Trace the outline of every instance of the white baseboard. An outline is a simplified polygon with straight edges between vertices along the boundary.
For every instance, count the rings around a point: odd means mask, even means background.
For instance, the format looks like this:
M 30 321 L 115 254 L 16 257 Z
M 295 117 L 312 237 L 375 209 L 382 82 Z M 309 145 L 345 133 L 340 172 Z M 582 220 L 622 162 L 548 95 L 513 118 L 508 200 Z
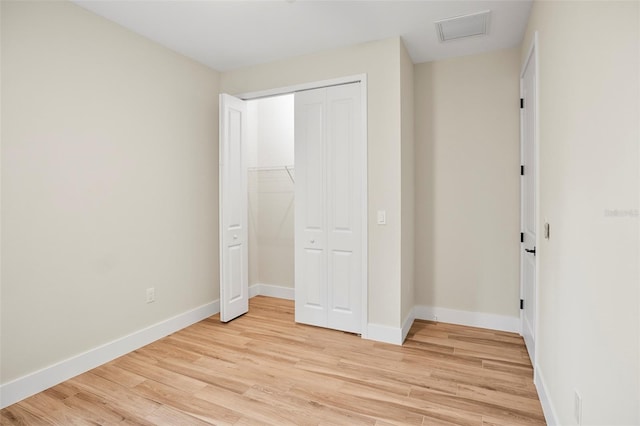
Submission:
M 441 322 L 504 331 L 520 333 L 520 321 L 518 317 L 514 317 L 485 313 L 449 309 L 445 308 L 426 306 L 414 306 L 414 318 L 424 320 L 436 320 Z
M 547 387 L 540 369 L 537 364 L 534 369 L 534 383 L 536 387 L 539 398 L 542 406 L 545 419 L 548 426 L 556 426 L 560 424 L 554 408 L 549 396 Z
M 106 363 L 204 319 L 220 312 L 219 300 L 212 302 L 163 321 L 60 362 L 4 384 L 0 386 L 0 409 L 4 408 L 26 398 Z M 255 284 L 249 288 L 249 297 L 261 295 L 292 300 L 294 299 L 294 289 L 286 287 L 264 284 Z
M 219 299 L 123 337 L 7 383 L 0 385 L 0 409 L 5 407 L 110 361 L 218 313 L 220 309 Z M 433 320 L 436 315 L 437 321 L 505 331 L 519 332 L 520 323 L 518 318 L 424 306 L 416 306 L 405 318 L 401 328 L 369 323 L 367 327 L 366 339 L 398 345 L 402 345 L 415 319 Z M 249 287 L 249 297 L 260 295 L 284 299 L 293 300 L 295 292 L 294 288 L 259 283 Z M 536 383 L 547 422 L 551 425 L 558 425 L 556 416 L 547 394 L 543 379 L 536 367 Z
M 425 306 L 415 306 L 403 321 L 401 328 L 369 323 L 366 339 L 400 345 L 403 343 L 415 319 L 428 320 L 434 320 L 437 316 L 437 321 L 454 324 L 504 331 L 520 333 L 520 322 L 519 318 L 492 314 L 455 310 L 444 308 Z
M 295 290 L 294 288 L 275 285 L 259 283 L 255 283 L 249 287 L 249 297 L 251 298 L 259 295 L 283 299 L 291 300 L 295 300 Z
M 367 334 L 366 339 L 380 342 L 393 344 L 398 345 L 402 345 L 403 341 L 403 332 L 402 328 L 398 327 L 394 327 L 370 323 L 367 326 Z
M 211 316 L 218 313 L 220 308 L 219 300 L 216 300 L 143 329 L 80 354 L 7 383 L 0 385 L 0 409 L 15 403 L 110 361 Z
M 256 296 L 260 295 L 260 284 L 254 284 L 249 286 L 249 298 L 252 298 Z
M 415 319 L 415 309 L 412 309 L 407 316 L 403 322 L 402 327 L 402 343 L 405 340 L 412 326 Z

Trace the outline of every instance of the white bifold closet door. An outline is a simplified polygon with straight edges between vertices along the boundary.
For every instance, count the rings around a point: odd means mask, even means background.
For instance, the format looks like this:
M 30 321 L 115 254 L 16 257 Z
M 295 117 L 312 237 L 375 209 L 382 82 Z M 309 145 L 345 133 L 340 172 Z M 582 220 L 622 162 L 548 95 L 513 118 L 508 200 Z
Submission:
M 219 203 L 220 225 L 220 318 L 222 322 L 230 321 L 248 311 L 248 205 L 246 154 L 247 146 L 247 107 L 244 101 L 226 94 L 220 94 L 220 131 L 219 162 L 220 194 Z
M 297 322 L 357 333 L 362 331 L 362 241 L 363 161 L 365 146 L 362 128 L 361 92 L 359 83 L 355 83 L 299 92 L 295 96 L 295 161 L 296 173 L 295 196 L 295 318 Z

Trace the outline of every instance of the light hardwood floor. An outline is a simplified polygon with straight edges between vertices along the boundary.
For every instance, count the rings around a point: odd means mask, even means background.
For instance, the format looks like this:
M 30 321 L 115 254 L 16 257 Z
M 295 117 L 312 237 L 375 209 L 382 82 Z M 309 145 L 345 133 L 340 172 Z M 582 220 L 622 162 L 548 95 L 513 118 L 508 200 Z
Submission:
M 404 345 L 398 346 L 368 341 L 347 333 L 295 324 L 293 318 L 293 302 L 259 296 L 251 299 L 249 313 L 227 324 L 220 323 L 217 315 L 2 410 L 0 418 L 2 424 L 55 425 L 95 424 L 146 425 L 266 424 L 283 425 L 399 425 L 544 425 L 544 418 L 532 379 L 532 369 L 521 337 L 515 334 L 423 321 L 415 322 Z

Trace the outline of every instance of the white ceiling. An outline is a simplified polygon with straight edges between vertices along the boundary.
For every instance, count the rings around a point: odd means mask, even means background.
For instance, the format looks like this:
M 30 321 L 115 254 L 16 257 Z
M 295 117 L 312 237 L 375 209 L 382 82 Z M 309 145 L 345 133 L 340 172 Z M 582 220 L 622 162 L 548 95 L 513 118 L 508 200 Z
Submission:
M 347 1 L 280 0 L 276 1 L 201 0 L 197 1 L 175 0 L 118 1 L 72 0 L 77 4 L 150 39 L 219 71 L 226 71 L 243 67 L 389 37 L 401 36 L 414 62 L 418 63 L 453 57 L 479 53 L 516 46 L 522 41 L 531 6 L 531 0 L 514 0 L 486 1 L 481 0 Z M 491 10 L 489 35 L 472 37 L 440 43 L 434 21 L 461 15 L 487 10 Z

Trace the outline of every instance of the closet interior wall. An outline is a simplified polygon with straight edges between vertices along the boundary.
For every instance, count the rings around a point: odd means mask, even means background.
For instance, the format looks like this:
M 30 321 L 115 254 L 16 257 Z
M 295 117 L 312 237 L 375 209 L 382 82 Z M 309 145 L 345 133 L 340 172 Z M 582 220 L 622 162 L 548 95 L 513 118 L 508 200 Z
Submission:
M 248 101 L 248 161 L 249 281 L 249 285 L 264 284 L 290 288 L 294 288 L 294 182 L 295 178 L 294 157 L 294 94 Z

